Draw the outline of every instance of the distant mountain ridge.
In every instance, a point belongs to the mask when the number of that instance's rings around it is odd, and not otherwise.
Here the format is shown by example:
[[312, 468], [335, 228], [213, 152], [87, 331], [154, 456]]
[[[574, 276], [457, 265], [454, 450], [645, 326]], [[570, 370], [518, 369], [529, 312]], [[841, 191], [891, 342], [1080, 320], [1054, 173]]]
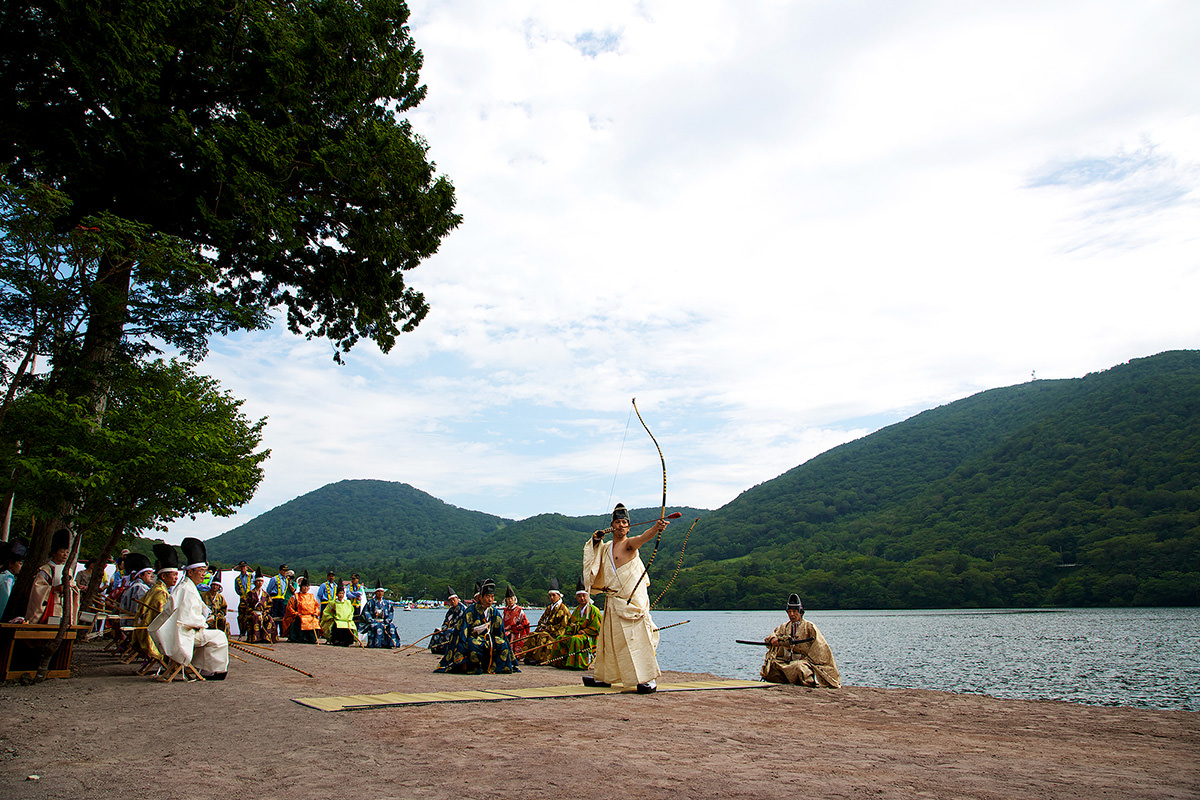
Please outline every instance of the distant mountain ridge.
[[[699, 517], [665, 605], [695, 608], [774, 608], [790, 591], [800, 591], [808, 606], [824, 608], [1082, 605], [1190, 605], [1200, 603], [1200, 352], [1176, 351], [1134, 361], [1080, 379], [1039, 381], [991, 390], [928, 411], [832, 450], [751, 489], [716, 511], [682, 509], [686, 522]], [[549, 513], [518, 522], [451, 506], [408, 485], [374, 481], [342, 481], [291, 501], [207, 543], [213, 560], [278, 562], [379, 572], [414, 594], [449, 581], [468, 584], [484, 574], [515, 585], [524, 596], [542, 594], [550, 577], [573, 584], [587, 532], [608, 524], [605, 517], [569, 517]], [[654, 597], [673, 577], [687, 524], [670, 527], [650, 573]], [[638, 519], [657, 517], [658, 508], [634, 510]]]
[[383, 559], [414, 559], [428, 553], [431, 535], [437, 537], [440, 550], [471, 544], [504, 528], [513, 521], [484, 513], [455, 507], [407, 484], [374, 480], [342, 480], [293, 499], [206, 543], [211, 559], [235, 561], [248, 558], [276, 565], [282, 563], [329, 564], [319, 568], [357, 567]]

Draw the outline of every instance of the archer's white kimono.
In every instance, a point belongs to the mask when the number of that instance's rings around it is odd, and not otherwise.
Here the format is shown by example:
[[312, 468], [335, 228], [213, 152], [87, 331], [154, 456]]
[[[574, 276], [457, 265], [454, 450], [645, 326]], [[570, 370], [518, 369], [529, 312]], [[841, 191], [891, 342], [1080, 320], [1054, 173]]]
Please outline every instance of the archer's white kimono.
[[594, 678], [605, 683], [619, 683], [628, 688], [655, 680], [661, 673], [656, 656], [659, 634], [655, 629], [649, 611], [649, 578], [643, 578], [645, 567], [639, 554], [618, 569], [612, 555], [613, 541], [594, 544], [590, 534], [583, 554], [583, 580], [590, 593], [603, 592], [606, 596], [594, 664]]
[[149, 632], [163, 654], [175, 662], [185, 665], [191, 663], [196, 669], [223, 674], [228, 668], [228, 638], [225, 632], [207, 629], [207, 619], [212, 611], [202, 601], [197, 588], [190, 578], [185, 577], [173, 588], [164, 610], [149, 624]]

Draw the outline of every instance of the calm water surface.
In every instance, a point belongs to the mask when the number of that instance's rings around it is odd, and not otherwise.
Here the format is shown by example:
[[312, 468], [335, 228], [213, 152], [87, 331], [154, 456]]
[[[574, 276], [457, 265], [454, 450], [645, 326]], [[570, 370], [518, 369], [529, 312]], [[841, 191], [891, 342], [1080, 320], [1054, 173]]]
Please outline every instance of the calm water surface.
[[[1134, 609], [857, 611], [810, 611], [805, 616], [821, 630], [833, 650], [844, 685], [942, 690], [1018, 699], [1052, 699], [1099, 705], [1200, 711], [1200, 608]], [[757, 679], [766, 648], [737, 644], [736, 639], [760, 640], [787, 618], [783, 611], [655, 611], [653, 620], [661, 627], [688, 620], [686, 624], [662, 632], [658, 656], [662, 669], [690, 672], [707, 672], [730, 678]], [[396, 611], [395, 619], [402, 642], [413, 642], [440, 626], [443, 610]], [[527, 615], [534, 626], [541, 612], [531, 610]]]
[[[1065, 700], [1089, 704], [1200, 711], [1200, 608], [1120, 609], [809, 612], [806, 616], [823, 632], [833, 651], [845, 685], [917, 688], [981, 694], [1004, 698]], [[760, 639], [786, 618], [784, 612], [655, 612], [658, 626], [689, 618], [689, 624], [663, 632], [659, 650], [660, 665], [667, 669], [710, 672], [728, 677], [757, 678], [764, 650], [734, 643], [735, 639]]]

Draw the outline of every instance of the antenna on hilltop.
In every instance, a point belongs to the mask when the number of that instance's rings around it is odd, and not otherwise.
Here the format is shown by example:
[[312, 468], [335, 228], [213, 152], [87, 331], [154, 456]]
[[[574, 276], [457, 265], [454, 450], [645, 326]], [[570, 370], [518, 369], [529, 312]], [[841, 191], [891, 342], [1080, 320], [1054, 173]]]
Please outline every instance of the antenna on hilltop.
[[1036, 381], [1036, 370], [1031, 371], [1031, 381]]

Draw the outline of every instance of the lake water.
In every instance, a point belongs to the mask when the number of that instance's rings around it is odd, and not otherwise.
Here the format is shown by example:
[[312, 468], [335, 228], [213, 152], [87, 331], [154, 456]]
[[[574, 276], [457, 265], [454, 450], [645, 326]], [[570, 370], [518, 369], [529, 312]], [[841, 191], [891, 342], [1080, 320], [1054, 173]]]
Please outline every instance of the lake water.
[[[1089, 704], [1200, 711], [1200, 608], [1019, 610], [812, 611], [805, 616], [821, 630], [832, 648], [844, 685], [889, 688], [915, 688], [982, 694], [1000, 698], [1063, 700]], [[766, 648], [735, 643], [737, 639], [760, 640], [787, 618], [782, 611], [655, 611], [653, 617], [659, 628], [687, 620], [687, 624], [662, 631], [658, 655], [662, 669], [690, 672], [706, 672], [729, 678], [757, 679]], [[409, 644], [438, 628], [445, 611], [415, 609], [394, 614], [400, 640]], [[530, 611], [527, 615], [534, 626], [541, 612]]]

